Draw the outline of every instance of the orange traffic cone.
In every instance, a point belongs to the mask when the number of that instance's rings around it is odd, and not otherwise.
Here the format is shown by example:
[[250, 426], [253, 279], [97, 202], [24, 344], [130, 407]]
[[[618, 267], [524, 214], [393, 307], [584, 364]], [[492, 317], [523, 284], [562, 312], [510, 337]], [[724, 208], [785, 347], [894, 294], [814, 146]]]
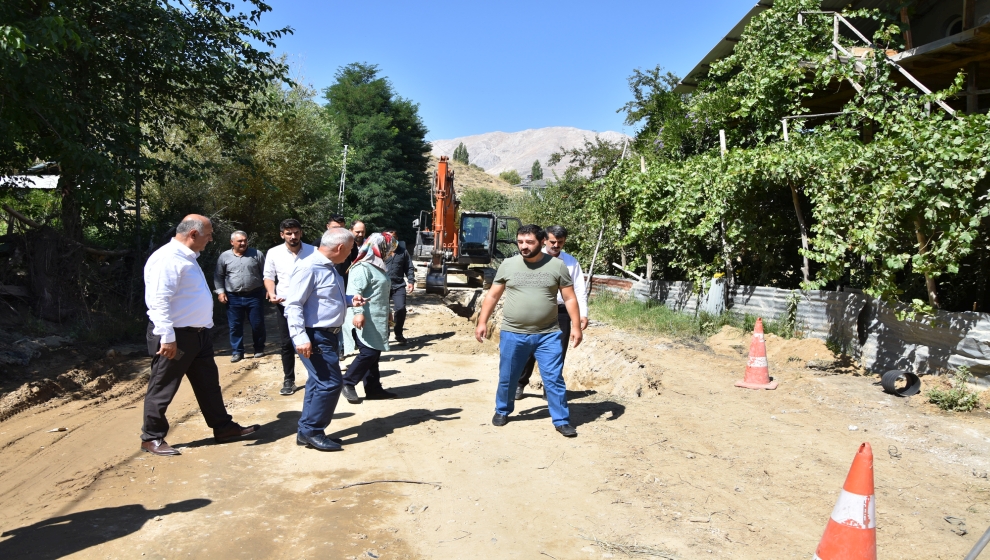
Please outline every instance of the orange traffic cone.
[[777, 388], [778, 382], [770, 380], [767, 360], [762, 318], [758, 318], [754, 328], [749, 357], [744, 379], [735, 383], [736, 387], [755, 389], [765, 389], [772, 390]]
[[822, 538], [814, 556], [814, 560], [877, 560], [875, 499], [874, 488], [873, 457], [870, 443], [863, 443], [858, 450]]

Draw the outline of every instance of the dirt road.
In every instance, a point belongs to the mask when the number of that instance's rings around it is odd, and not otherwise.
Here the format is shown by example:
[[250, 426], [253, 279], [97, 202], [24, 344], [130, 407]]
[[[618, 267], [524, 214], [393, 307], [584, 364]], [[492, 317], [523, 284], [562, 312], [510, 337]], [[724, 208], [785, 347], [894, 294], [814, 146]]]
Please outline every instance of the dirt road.
[[[557, 558], [610, 558], [638, 550], [658, 558], [811, 558], [858, 445], [869, 440], [875, 453], [880, 558], [961, 559], [989, 524], [990, 418], [985, 414], [944, 415], [916, 398], [900, 399], [882, 394], [874, 376], [827, 375], [804, 369], [796, 358], [818, 347], [787, 342], [769, 348], [772, 373], [782, 382], [775, 392], [757, 392], [731, 387], [742, 374], [746, 339], [726, 331], [703, 346], [639, 337], [596, 324], [588, 331], [585, 345], [569, 354], [567, 372], [572, 419], [581, 435], [567, 440], [554, 432], [538, 388], [530, 390], [504, 428], [490, 426], [497, 373], [497, 345], [475, 343], [470, 323], [429, 297], [418, 296], [408, 323], [411, 345], [384, 355], [384, 384], [401, 398], [352, 405], [342, 400], [328, 433], [345, 440], [345, 452], [324, 454], [296, 446], [294, 435], [304, 392], [278, 397], [281, 373], [277, 355], [233, 364], [218, 356], [225, 398], [236, 421], [264, 425], [258, 439], [215, 446], [186, 384], [168, 411], [173, 425], [168, 441], [183, 451], [182, 457], [159, 458], [138, 452], [144, 382], [140, 375], [148, 359], [129, 360], [136, 379], [118, 383], [96, 398], [68, 399], [30, 408], [0, 423], [0, 558]], [[343, 486], [381, 480], [410, 481]]]

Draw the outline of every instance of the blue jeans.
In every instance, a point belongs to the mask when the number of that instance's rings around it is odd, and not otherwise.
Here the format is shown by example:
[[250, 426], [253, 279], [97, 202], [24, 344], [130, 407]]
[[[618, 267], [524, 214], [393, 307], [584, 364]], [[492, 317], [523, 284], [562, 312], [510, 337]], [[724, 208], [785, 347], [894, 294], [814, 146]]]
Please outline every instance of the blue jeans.
[[263, 352], [266, 340], [266, 333], [264, 319], [264, 299], [265, 291], [263, 287], [252, 291], [238, 294], [228, 292], [227, 314], [230, 331], [230, 341], [233, 354], [244, 355], [244, 316], [246, 312], [251, 326], [255, 354]]
[[342, 389], [343, 381], [338, 358], [338, 335], [324, 331], [307, 328], [306, 330], [312, 345], [312, 353], [310, 358], [299, 357], [308, 373], [301, 416], [298, 422], [298, 432], [304, 436], [325, 435], [324, 430], [330, 423]]
[[514, 409], [514, 396], [523, 368], [530, 357], [535, 356], [546, 391], [549, 411], [554, 425], [558, 426], [570, 423], [568, 407], [566, 401], [566, 387], [562, 376], [563, 362], [560, 331], [542, 334], [520, 334], [502, 330], [500, 334], [500, 352], [499, 381], [496, 396], [496, 414], [509, 415]]

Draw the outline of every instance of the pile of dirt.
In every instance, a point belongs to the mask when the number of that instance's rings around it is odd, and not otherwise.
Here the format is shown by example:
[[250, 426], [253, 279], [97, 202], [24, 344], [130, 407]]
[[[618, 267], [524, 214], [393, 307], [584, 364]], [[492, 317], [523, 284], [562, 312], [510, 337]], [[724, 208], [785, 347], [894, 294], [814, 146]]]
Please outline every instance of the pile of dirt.
[[[590, 390], [623, 398], [630, 398], [661, 394], [663, 370], [660, 364], [664, 361], [663, 352], [665, 345], [649, 345], [642, 339], [632, 337], [607, 327], [594, 326], [585, 331], [585, 342], [578, 347], [569, 349], [566, 357], [564, 373], [568, 388], [579, 390]], [[533, 383], [539, 383], [535, 375]]]
[[114, 367], [126, 358], [124, 354], [112, 349], [104, 359], [96, 361], [85, 367], [77, 367], [60, 374], [53, 378], [40, 378], [28, 382], [0, 397], [0, 422], [30, 407], [58, 400], [91, 399], [104, 393], [116, 385], [120, 380], [133, 379], [135, 373], [130, 364], [123, 368]]
[[[846, 360], [829, 350], [824, 341], [812, 338], [783, 338], [773, 334], [766, 334], [765, 339], [768, 362], [772, 364], [800, 365], [814, 369], [830, 369], [843, 366]], [[748, 356], [752, 334], [735, 327], [727, 325], [706, 340], [706, 344], [717, 354], [733, 357], [740, 356]]]

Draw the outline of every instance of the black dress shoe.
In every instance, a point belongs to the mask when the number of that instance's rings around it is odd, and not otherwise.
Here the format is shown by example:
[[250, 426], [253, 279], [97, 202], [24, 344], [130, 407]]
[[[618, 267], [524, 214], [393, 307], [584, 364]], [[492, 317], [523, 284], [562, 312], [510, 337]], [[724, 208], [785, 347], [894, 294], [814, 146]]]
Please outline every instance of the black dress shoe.
[[563, 424], [565, 425], [556, 426], [556, 430], [562, 435], [566, 437], [576, 437], [578, 434], [574, 427], [569, 424]]
[[381, 390], [369, 392], [366, 391], [365, 399], [370, 400], [379, 400], [392, 399], [398, 396], [394, 393], [381, 389]]
[[402, 336], [398, 335], [397, 334], [395, 338], [396, 340], [396, 344], [400, 345], [404, 345], [407, 344], [407, 339]]
[[356, 392], [355, 387], [351, 385], [344, 384], [341, 393], [344, 398], [351, 404], [359, 404], [361, 400]]
[[232, 423], [228, 427], [214, 431], [214, 436], [216, 443], [228, 443], [257, 432], [261, 427], [260, 425], [242, 426], [236, 423]]
[[343, 449], [338, 440], [333, 440], [325, 435], [319, 434], [311, 436], [307, 436], [297, 433], [297, 445], [315, 449], [321, 451], [339, 451]]
[[524, 390], [525, 386], [523, 385], [517, 385], [514, 396], [514, 400], [520, 400], [524, 398]]
[[493, 417], [491, 422], [493, 426], [500, 427], [506, 425], [508, 420], [507, 416], [500, 414], [496, 413]]
[[173, 448], [162, 439], [155, 439], [157, 440], [146, 441], [142, 441], [141, 448], [143, 451], [148, 452], [154, 455], [163, 456], [173, 456], [182, 454], [179, 451]]
[[295, 386], [294, 381], [290, 380], [284, 380], [283, 386], [280, 390], [280, 394], [285, 396], [294, 394], [295, 390]]

